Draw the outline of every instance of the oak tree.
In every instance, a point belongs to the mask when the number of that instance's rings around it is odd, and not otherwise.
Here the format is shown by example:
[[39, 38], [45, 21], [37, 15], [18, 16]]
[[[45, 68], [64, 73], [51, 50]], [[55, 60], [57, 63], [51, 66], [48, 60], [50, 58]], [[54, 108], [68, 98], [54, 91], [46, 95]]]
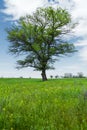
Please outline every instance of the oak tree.
[[36, 69], [34, 70], [41, 71], [42, 79], [43, 81], [47, 80], [46, 71], [46, 70], [51, 69], [53, 69], [53, 63], [61, 56], [71, 53], [75, 51], [74, 45], [68, 42], [67, 39], [65, 39], [62, 37], [68, 34], [72, 29], [71, 23], [72, 23], [70, 14], [65, 10], [61, 8], [59, 8], [55, 9], [51, 7], [46, 7], [48, 8], [38, 8], [32, 15], [28, 15], [24, 17], [21, 17], [16, 24], [11, 27], [12, 28], [7, 29], [7, 33], [8, 35], [7, 37], [10, 43], [9, 48], [9, 52], [16, 55], [23, 55], [23, 53], [25, 57], [23, 60], [19, 60], [17, 61], [18, 65], [17, 67], [19, 68], [28, 67], [32, 67]]

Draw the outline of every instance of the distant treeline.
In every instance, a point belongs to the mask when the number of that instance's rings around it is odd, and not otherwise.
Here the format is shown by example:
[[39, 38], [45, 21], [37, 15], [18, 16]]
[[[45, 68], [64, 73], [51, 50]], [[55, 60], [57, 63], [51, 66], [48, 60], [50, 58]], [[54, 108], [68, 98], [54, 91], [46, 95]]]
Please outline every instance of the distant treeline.
[[[71, 73], [66, 73], [63, 75], [61, 77], [60, 75], [55, 75], [54, 77], [53, 75], [50, 75], [50, 79], [58, 79], [58, 78], [87, 78], [87, 76], [84, 76], [83, 72], [79, 72], [75, 75]], [[25, 78], [25, 77], [21, 76], [19, 78]], [[32, 77], [26, 77], [30, 79], [32, 79]], [[2, 76], [2, 77], [0, 77], [0, 78], [6, 78]], [[9, 77], [8, 78], [9, 78]], [[14, 78], [14, 77], [13, 77]], [[16, 78], [16, 77], [15, 78]], [[17, 77], [18, 78], [18, 77]]]
[[71, 73], [65, 73], [64, 76], [60, 76], [56, 75], [56, 76], [51, 75], [50, 78], [52, 79], [53, 78], [57, 78], [55, 79], [60, 78], [86, 78], [86, 76], [83, 76], [85, 75], [81, 72], [79, 72], [75, 75], [74, 75]]

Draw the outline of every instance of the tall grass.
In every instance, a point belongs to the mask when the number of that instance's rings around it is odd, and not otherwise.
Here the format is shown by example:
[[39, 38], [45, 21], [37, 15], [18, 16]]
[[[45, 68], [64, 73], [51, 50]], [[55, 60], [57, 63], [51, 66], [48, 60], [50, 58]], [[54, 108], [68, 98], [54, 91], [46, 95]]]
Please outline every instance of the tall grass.
[[87, 103], [86, 94], [85, 94], [87, 90], [87, 79], [61, 79], [51, 80], [44, 82], [38, 79], [0, 79], [0, 130], [86, 130], [87, 128]]

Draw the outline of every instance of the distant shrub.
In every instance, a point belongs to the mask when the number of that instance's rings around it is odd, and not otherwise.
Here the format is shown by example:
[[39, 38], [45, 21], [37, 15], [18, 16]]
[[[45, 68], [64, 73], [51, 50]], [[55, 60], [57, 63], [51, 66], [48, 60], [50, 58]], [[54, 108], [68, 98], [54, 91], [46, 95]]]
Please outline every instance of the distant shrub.
[[56, 80], [59, 76], [57, 75], [55, 76]]
[[73, 77], [72, 73], [65, 73], [64, 76], [64, 78], [72, 78]]
[[51, 74], [50, 76], [51, 80], [53, 77]]
[[21, 75], [20, 78], [23, 78]]
[[77, 74], [78, 78], [84, 78], [84, 74], [82, 72], [78, 72]]

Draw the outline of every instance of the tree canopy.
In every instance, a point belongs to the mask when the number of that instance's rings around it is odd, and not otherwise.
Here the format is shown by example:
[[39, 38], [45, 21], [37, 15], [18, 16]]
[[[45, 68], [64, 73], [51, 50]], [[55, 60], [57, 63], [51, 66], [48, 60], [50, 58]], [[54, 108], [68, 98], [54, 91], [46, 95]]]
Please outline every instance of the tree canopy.
[[51, 7], [46, 7], [48, 8], [38, 8], [32, 15], [28, 15], [19, 19], [17, 23], [7, 30], [9, 43], [10, 42], [11, 42], [9, 46], [9, 52], [15, 55], [25, 55], [25, 58], [22, 60], [17, 61], [18, 65], [17, 67], [20, 68], [27, 67], [31, 67], [35, 68], [35, 70], [41, 71], [42, 78], [43, 80], [47, 80], [46, 74], [46, 70], [50, 69], [54, 69], [53, 64], [60, 56], [65, 55], [69, 53], [71, 53], [75, 51], [75, 48], [73, 44], [67, 42], [67, 38], [66, 40], [62, 37], [71, 31], [72, 30], [71, 23], [72, 23], [70, 14], [65, 10], [61, 8], [59, 8], [55, 9]]

